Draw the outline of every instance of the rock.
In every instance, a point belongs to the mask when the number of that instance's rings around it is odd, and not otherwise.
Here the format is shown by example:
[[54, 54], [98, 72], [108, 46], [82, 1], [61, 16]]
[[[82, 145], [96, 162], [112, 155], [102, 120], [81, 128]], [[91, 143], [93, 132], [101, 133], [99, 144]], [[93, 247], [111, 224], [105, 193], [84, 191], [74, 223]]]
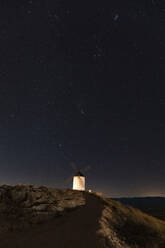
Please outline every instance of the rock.
[[[11, 186], [4, 185], [0, 187], [0, 217], [4, 219], [5, 227], [0, 222], [0, 230], [20, 229], [20, 228], [28, 226], [34, 223], [42, 222], [43, 221], [48, 220], [58, 215], [64, 214], [69, 209], [71, 210], [76, 208], [85, 204], [85, 200], [82, 192], [75, 191], [67, 189], [61, 190], [63, 189], [57, 189], [49, 188], [41, 186], [23, 185], [17, 185], [12, 187]], [[16, 222], [18, 224], [12, 224]], [[14, 221], [17, 220], [17, 222]]]

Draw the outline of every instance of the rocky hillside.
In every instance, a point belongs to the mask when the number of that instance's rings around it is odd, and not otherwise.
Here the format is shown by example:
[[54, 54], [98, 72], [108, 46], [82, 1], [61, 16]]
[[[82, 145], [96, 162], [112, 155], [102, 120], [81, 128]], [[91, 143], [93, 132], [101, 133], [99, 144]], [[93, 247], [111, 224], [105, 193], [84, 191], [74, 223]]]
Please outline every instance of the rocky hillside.
[[115, 201], [118, 201], [123, 204], [126, 205], [133, 206], [131, 207], [137, 208], [146, 213], [160, 219], [165, 221], [165, 197], [138, 197], [132, 198], [128, 197], [130, 198], [114, 198]]
[[165, 248], [165, 222], [159, 220], [131, 207], [127, 207], [119, 203], [98, 195], [85, 192], [47, 188], [45, 187], [17, 185], [13, 187], [9, 186], [1, 186], [0, 189], [0, 248], [51, 248], [55, 247], [60, 248], [111, 248]]
[[77, 207], [79, 207], [85, 204], [85, 200], [83, 196], [82, 192], [76, 192], [68, 189], [66, 190], [54, 189], [41, 186], [41, 187], [37, 186], [27, 185], [17, 185], [13, 187], [5, 185], [0, 187], [0, 219], [1, 217], [0, 226], [0, 232], [4, 232], [10, 230], [16, 230], [20, 229], [25, 228], [34, 224], [39, 223], [50, 220], [55, 217], [62, 215], [66, 212]]

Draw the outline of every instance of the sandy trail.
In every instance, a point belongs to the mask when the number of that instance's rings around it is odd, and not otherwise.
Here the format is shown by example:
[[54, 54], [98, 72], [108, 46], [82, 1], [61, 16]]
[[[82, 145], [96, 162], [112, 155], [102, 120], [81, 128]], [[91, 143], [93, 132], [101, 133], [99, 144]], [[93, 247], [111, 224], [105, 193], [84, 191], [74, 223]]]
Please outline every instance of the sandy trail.
[[103, 208], [101, 202], [98, 198], [93, 195], [85, 194], [86, 200], [86, 205], [66, 214], [65, 216], [59, 217], [48, 223], [45, 223], [39, 226], [34, 227], [29, 230], [24, 230], [20, 232], [15, 232], [6, 234], [5, 237], [0, 237], [0, 248], [62, 248], [104, 248], [104, 246], [99, 238], [96, 234], [96, 232], [99, 228], [99, 224], [98, 222], [102, 212]]

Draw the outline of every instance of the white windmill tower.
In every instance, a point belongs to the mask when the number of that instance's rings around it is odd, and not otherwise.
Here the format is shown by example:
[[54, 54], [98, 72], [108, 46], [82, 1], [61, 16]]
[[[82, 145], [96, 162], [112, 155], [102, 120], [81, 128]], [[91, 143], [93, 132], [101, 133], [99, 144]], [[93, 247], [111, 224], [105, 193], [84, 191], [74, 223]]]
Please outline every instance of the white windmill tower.
[[85, 191], [85, 179], [84, 172], [88, 171], [91, 167], [89, 166], [83, 169], [81, 169], [79, 170], [75, 164], [76, 163], [73, 163], [71, 164], [73, 169], [75, 172], [75, 174], [71, 177], [66, 180], [68, 181], [73, 180], [73, 185], [72, 189], [75, 190]]

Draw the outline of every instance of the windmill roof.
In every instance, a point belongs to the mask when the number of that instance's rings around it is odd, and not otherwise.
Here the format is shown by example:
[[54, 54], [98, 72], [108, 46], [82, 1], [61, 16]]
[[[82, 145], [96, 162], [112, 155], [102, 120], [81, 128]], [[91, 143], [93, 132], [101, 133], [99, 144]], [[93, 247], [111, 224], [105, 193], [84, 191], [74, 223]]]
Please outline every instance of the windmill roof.
[[79, 171], [74, 175], [76, 176], [80, 176], [84, 177], [84, 176], [81, 171]]

